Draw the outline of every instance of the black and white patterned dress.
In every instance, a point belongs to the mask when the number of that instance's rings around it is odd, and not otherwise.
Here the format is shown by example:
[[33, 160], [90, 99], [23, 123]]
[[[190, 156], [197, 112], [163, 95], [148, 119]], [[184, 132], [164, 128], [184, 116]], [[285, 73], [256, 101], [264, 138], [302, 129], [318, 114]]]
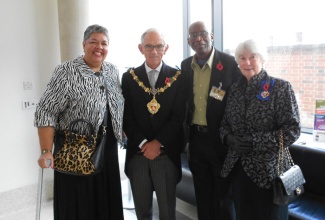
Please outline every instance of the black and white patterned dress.
[[[105, 150], [105, 164], [102, 172], [94, 176], [81, 177], [63, 174], [55, 171], [54, 176], [54, 219], [97, 219], [123, 219], [123, 213], [121, 197], [120, 178], [117, 151], [117, 141], [122, 142], [122, 124], [124, 104], [124, 99], [121, 93], [117, 67], [108, 62], [103, 62], [100, 74], [95, 74], [84, 61], [82, 56], [76, 57], [76, 59], [62, 63], [56, 67], [48, 85], [36, 108], [34, 126], [39, 127], [51, 126], [58, 130], [63, 130], [68, 129], [70, 123], [76, 119], [88, 119], [93, 125], [96, 132], [102, 123], [107, 105], [109, 110], [108, 115], [108, 140]], [[81, 123], [77, 128], [78, 132], [87, 134], [88, 130]], [[105, 94], [104, 77], [106, 78], [107, 86], [107, 99]]]

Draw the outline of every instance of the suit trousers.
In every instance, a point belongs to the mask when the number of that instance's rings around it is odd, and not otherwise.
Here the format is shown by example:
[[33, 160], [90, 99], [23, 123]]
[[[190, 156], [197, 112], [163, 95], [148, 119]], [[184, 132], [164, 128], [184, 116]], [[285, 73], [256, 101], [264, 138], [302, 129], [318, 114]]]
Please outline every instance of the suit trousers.
[[203, 130], [199, 131], [191, 127], [190, 133], [189, 152], [189, 166], [193, 176], [196, 200], [197, 205], [198, 217], [199, 220], [206, 220], [235, 219], [234, 205], [231, 196], [231, 190], [229, 178], [222, 178], [220, 174], [222, 163], [217, 152], [217, 147], [222, 147], [211, 143], [208, 132]]
[[239, 160], [230, 174], [233, 185], [234, 198], [237, 220], [248, 220], [246, 219], [255, 220], [288, 220], [288, 206], [280, 206], [273, 203], [273, 193], [272, 188], [268, 189], [264, 189], [260, 188], [248, 177], [243, 168]]
[[136, 153], [130, 161], [128, 165], [128, 171], [129, 169], [128, 178], [129, 176], [135, 207], [136, 214], [138, 220], [152, 220], [152, 210], [153, 192], [155, 191], [157, 199], [159, 211], [159, 220], [176, 220], [176, 188], [179, 172], [176, 167], [166, 154], [161, 155], [153, 160], [149, 160], [140, 153]]

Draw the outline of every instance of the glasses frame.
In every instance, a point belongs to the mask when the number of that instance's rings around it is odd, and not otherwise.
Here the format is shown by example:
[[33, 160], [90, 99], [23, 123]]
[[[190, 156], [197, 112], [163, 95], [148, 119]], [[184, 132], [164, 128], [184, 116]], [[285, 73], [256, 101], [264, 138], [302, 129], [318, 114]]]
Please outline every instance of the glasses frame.
[[163, 44], [155, 45], [145, 44], [147, 45], [143, 45], [144, 50], [149, 51], [154, 51], [152, 50], [156, 49], [156, 51], [163, 51], [165, 47], [165, 45]]
[[201, 32], [197, 32], [189, 33], [188, 38], [188, 39], [193, 40], [197, 39], [198, 36], [203, 39], [207, 39], [209, 35], [209, 32], [205, 31], [199, 31]]

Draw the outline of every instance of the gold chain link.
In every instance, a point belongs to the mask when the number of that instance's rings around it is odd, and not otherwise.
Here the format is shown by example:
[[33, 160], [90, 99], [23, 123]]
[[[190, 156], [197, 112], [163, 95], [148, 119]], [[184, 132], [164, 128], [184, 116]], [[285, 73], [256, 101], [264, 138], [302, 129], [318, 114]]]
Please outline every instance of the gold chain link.
[[278, 132], [280, 132], [279, 137], [280, 135], [279, 144], [279, 148], [278, 169], [278, 174], [279, 176], [283, 174], [284, 170], [284, 157], [285, 157], [284, 153], [286, 153], [287, 158], [290, 162], [291, 166], [294, 166], [294, 163], [291, 155], [289, 151], [289, 147], [284, 147], [284, 142], [283, 133], [282, 129]]
[[156, 89], [149, 88], [144, 85], [142, 81], [139, 80], [137, 75], [135, 75], [134, 70], [135, 69], [131, 69], [130, 72], [130, 73], [133, 77], [133, 78], [138, 84], [141, 88], [143, 88], [145, 92], [150, 94], [150, 93], [154, 95], [161, 93], [163, 93], [167, 88], [171, 87], [172, 83], [177, 80], [178, 77], [181, 73], [181, 71], [177, 71], [175, 75], [172, 77], [171, 77], [169, 82], [167, 82], [165, 86], [160, 88]]

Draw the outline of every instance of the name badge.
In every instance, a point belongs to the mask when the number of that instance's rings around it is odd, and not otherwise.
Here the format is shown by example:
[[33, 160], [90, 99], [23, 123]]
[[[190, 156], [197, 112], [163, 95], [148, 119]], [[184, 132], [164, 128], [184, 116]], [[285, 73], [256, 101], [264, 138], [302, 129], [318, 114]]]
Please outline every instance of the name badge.
[[218, 88], [214, 86], [211, 88], [210, 95], [209, 93], [210, 97], [211, 97], [216, 99], [222, 101], [224, 97], [226, 92], [225, 91], [221, 89], [221, 86]]

